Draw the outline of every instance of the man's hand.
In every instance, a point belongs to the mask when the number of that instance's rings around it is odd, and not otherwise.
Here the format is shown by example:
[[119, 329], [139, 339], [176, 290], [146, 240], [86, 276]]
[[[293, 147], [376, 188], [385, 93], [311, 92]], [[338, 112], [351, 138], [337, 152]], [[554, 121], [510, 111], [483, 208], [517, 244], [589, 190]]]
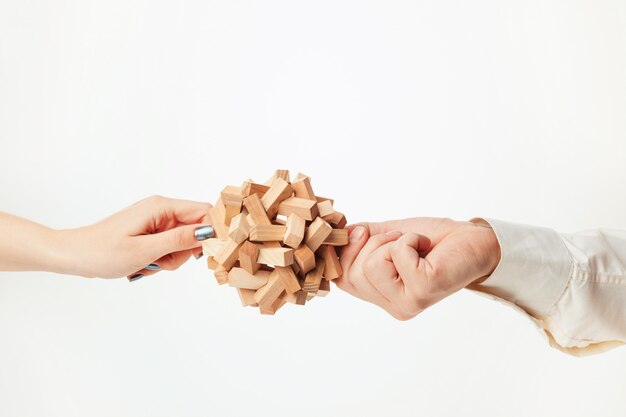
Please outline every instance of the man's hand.
[[340, 258], [343, 269], [342, 277], [334, 281], [342, 289], [355, 296], [378, 305], [400, 320], [408, 320], [435, 303], [472, 283], [482, 281], [493, 272], [500, 260], [500, 248], [494, 232], [485, 222], [478, 220], [474, 222], [462, 222], [439, 218], [414, 218], [378, 223], [362, 223], [350, 226], [350, 243], [341, 249]]

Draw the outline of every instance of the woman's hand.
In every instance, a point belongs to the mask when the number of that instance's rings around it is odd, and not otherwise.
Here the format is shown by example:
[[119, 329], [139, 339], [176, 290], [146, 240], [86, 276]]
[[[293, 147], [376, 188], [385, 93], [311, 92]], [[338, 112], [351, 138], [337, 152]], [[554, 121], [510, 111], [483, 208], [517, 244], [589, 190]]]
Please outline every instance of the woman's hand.
[[343, 270], [342, 277], [334, 281], [342, 289], [355, 296], [380, 306], [398, 319], [405, 320], [412, 318], [431, 305], [474, 282], [478, 282], [491, 274], [499, 262], [500, 248], [495, 234], [485, 222], [462, 222], [438, 218], [414, 218], [380, 223], [364, 223], [350, 226], [350, 243], [341, 250], [340, 257]]
[[0, 243], [0, 270], [41, 270], [88, 277], [112, 278], [126, 276], [131, 280], [156, 273], [160, 270], [174, 270], [183, 264], [192, 254], [198, 258], [201, 254], [201, 241], [214, 236], [209, 213], [210, 204], [154, 196], [145, 199], [95, 224], [75, 229], [55, 230], [9, 215], [0, 215], [0, 231], [6, 232], [9, 238]]

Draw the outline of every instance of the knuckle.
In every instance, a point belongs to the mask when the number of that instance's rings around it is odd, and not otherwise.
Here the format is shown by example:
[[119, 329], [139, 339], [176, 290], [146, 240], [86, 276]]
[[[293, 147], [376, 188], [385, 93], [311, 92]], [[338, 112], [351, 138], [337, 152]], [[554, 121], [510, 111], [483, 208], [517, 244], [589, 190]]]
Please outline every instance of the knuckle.
[[150, 204], [157, 205], [162, 203], [165, 199], [165, 197], [161, 195], [155, 194], [147, 198], [146, 201], [150, 203]]

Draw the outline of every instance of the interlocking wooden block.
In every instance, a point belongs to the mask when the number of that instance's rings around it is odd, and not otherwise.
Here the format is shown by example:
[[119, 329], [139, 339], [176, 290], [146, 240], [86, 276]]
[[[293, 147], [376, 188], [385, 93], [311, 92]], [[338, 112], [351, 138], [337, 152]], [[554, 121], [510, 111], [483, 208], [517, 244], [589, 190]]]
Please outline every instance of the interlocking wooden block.
[[237, 243], [241, 243], [247, 239], [249, 235], [249, 230], [250, 228], [248, 222], [247, 217], [244, 213], [240, 213], [233, 217], [230, 224], [228, 236]]
[[286, 292], [281, 296], [286, 302], [299, 305], [304, 305], [306, 302], [308, 293], [304, 291], [300, 290], [292, 294]]
[[248, 273], [245, 269], [238, 267], [233, 267], [228, 273], [228, 284], [233, 287], [248, 289], [258, 289], [266, 285], [269, 279], [270, 273], [269, 271], [260, 270], [253, 274]]
[[241, 212], [242, 204], [243, 200], [243, 196], [241, 188], [232, 186], [226, 186], [221, 193], [221, 200], [224, 205], [225, 209], [225, 218], [224, 222], [226, 226], [230, 226], [232, 218]]
[[291, 267], [284, 267], [276, 266], [275, 268], [278, 272], [287, 293], [294, 293], [300, 290], [301, 286], [295, 273]]
[[329, 200], [325, 200], [317, 203], [319, 214], [319, 216], [323, 218], [327, 217], [329, 218], [335, 213], [332, 202]]
[[333, 229], [325, 239], [324, 238], [323, 244], [334, 246], [346, 246], [349, 242], [349, 235], [348, 230], [344, 229]]
[[259, 254], [257, 262], [267, 265], [282, 266], [286, 266], [291, 265], [294, 261], [294, 250], [290, 248], [276, 247], [261, 247], [259, 250]]
[[304, 281], [302, 286], [302, 290], [308, 293], [316, 293], [318, 290], [321, 282], [323, 278], [324, 266], [324, 259], [318, 259], [315, 268], [311, 271], [307, 273]]
[[316, 198], [313, 192], [311, 185], [310, 178], [305, 176], [304, 177], [297, 179], [291, 184], [294, 191], [296, 197], [304, 199], [316, 201]]
[[306, 232], [305, 239], [305, 243], [313, 252], [317, 250], [320, 246], [330, 234], [332, 231], [332, 227], [325, 221], [321, 217], [317, 217], [311, 224]]
[[281, 241], [284, 237], [286, 230], [286, 226], [278, 225], [253, 225], [250, 230], [250, 240], [255, 241]]
[[255, 274], [259, 269], [261, 264], [257, 262], [259, 254], [259, 249], [257, 245], [249, 241], [247, 241], [242, 244], [238, 251], [238, 254], [240, 266], [246, 270], [249, 274]]
[[268, 191], [270, 187], [266, 185], [262, 184], [255, 183], [252, 181], [245, 181], [242, 187], [242, 192], [245, 198], [253, 194], [258, 194], [260, 198]]
[[346, 227], [347, 221], [345, 216], [342, 212], [334, 211], [334, 212], [325, 216], [321, 216], [325, 219], [324, 220], [331, 224], [334, 228], [338, 229], [342, 229]]
[[283, 242], [288, 246], [294, 248], [298, 248], [300, 244], [304, 238], [305, 230], [305, 220], [294, 213], [291, 213], [288, 218], [286, 224], [285, 234], [283, 238]]
[[270, 188], [263, 196], [261, 200], [268, 217], [271, 218], [275, 217], [278, 212], [279, 205], [293, 194], [293, 189], [289, 183], [281, 178], [277, 178], [270, 187]]
[[218, 238], [225, 239], [228, 233], [228, 227], [225, 223], [225, 208], [220, 197], [213, 207], [209, 209], [209, 213], [211, 218], [214, 229]]
[[238, 258], [238, 251], [240, 244], [229, 238], [228, 238], [220, 250], [215, 254], [215, 260], [221, 265], [228, 270], [233, 267]]
[[279, 275], [278, 271], [273, 271], [270, 275], [268, 282], [258, 290], [255, 294], [254, 299], [258, 303], [260, 307], [270, 307], [278, 298], [284, 290], [284, 285]]
[[203, 251], [207, 258], [207, 266], [212, 269], [219, 284], [228, 284], [236, 289], [243, 306], [258, 307], [262, 315], [273, 315], [286, 304], [305, 305], [306, 301], [318, 296], [326, 296], [330, 290], [329, 281], [342, 275], [341, 267], [335, 247], [348, 244], [348, 231], [342, 229], [346, 226], [345, 216], [336, 210], [332, 199], [314, 195], [311, 183], [311, 178], [300, 173], [290, 182], [288, 170], [276, 170], [273, 176], [263, 184], [250, 180], [245, 181], [241, 187], [229, 186], [224, 188], [210, 214], [217, 236], [202, 243]]
[[261, 199], [258, 194], [253, 194], [243, 199], [243, 203], [248, 212], [248, 217], [252, 225], [257, 225], [262, 224], [271, 225], [271, 222], [265, 210]]
[[326, 245], [322, 245], [318, 251], [319, 254], [325, 262], [324, 276], [325, 276], [327, 280], [332, 280], [340, 277], [343, 271], [334, 246]]
[[325, 297], [330, 291], [330, 282], [327, 280], [322, 280], [319, 287], [318, 292], [317, 290], [316, 296], [321, 297]]
[[278, 215], [288, 216], [293, 213], [304, 219], [309, 221], [314, 220], [318, 213], [317, 203], [314, 201], [296, 197], [292, 197], [286, 199], [279, 204], [278, 211]]
[[294, 259], [299, 268], [299, 274], [303, 275], [307, 273], [315, 267], [315, 255], [313, 251], [306, 245], [301, 245], [294, 253]]
[[249, 306], [253, 306], [254, 307], [258, 306], [258, 303], [254, 300], [254, 296], [256, 292], [256, 290], [245, 289], [241, 288], [237, 288], [237, 291], [239, 295], [243, 307]]
[[215, 256], [221, 249], [225, 242], [223, 240], [216, 238], [211, 238], [202, 242], [203, 254], [207, 256]]
[[228, 276], [229, 272], [224, 266], [220, 265], [218, 265], [214, 272], [214, 275], [219, 285], [223, 285], [227, 283], [228, 283]]
[[207, 256], [207, 265], [210, 270], [216, 271], [216, 270], [220, 265], [215, 261], [214, 256]]

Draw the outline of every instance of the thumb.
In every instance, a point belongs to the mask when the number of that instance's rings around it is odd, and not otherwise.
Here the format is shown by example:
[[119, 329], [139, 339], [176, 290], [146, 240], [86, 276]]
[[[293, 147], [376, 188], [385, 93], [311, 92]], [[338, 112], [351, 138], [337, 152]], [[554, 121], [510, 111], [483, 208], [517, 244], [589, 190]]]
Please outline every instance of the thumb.
[[347, 272], [355, 260], [361, 250], [369, 238], [369, 234], [367, 228], [361, 225], [356, 225], [355, 227], [351, 228], [349, 236], [349, 244], [341, 248], [339, 256], [341, 265], [344, 272]]
[[195, 248], [201, 246], [201, 241], [214, 237], [215, 233], [213, 227], [209, 225], [197, 224], [192, 224], [173, 228], [163, 232], [145, 236], [149, 244], [152, 249], [156, 259], [168, 254], [181, 251]]

